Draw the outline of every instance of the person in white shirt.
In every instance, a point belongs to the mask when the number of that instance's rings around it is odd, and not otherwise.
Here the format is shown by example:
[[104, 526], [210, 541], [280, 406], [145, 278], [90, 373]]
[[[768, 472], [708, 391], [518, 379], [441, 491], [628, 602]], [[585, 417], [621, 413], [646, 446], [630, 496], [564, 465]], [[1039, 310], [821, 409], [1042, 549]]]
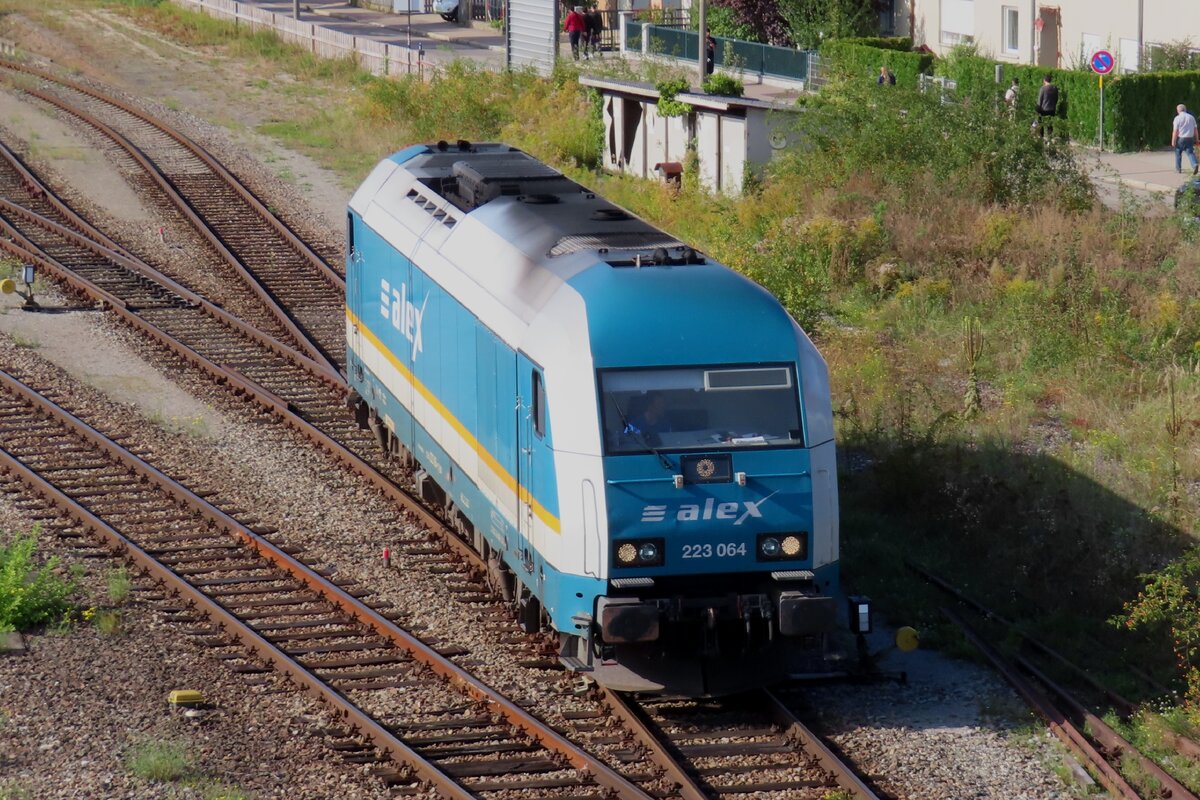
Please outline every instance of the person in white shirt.
[[1173, 119], [1172, 134], [1172, 144], [1175, 154], [1175, 166], [1177, 174], [1182, 172], [1182, 153], [1187, 153], [1192, 166], [1193, 176], [1200, 170], [1195, 152], [1195, 147], [1197, 132], [1197, 120], [1187, 109], [1184, 104], [1178, 104], [1177, 109], [1177, 116]]

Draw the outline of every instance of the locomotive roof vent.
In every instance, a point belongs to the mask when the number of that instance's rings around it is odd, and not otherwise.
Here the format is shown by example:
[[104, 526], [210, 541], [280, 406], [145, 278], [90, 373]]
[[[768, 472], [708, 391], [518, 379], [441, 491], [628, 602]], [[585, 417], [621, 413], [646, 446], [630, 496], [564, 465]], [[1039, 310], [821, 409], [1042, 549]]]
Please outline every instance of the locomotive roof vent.
[[571, 188], [574, 184], [557, 170], [531, 159], [523, 153], [513, 153], [485, 159], [463, 160], [455, 162], [451, 169], [451, 176], [456, 179], [458, 199], [467, 210], [478, 208], [500, 196], [558, 194]]
[[604, 250], [599, 251], [610, 266], [617, 268], [638, 268], [652, 266], [678, 266], [700, 264], [706, 263], [705, 258], [691, 247], [674, 242], [672, 246], [661, 246], [655, 247], [651, 250], [617, 256]]
[[590, 219], [600, 221], [622, 221], [632, 219], [631, 215], [621, 209], [612, 207], [606, 208], [598, 208], [591, 213]]

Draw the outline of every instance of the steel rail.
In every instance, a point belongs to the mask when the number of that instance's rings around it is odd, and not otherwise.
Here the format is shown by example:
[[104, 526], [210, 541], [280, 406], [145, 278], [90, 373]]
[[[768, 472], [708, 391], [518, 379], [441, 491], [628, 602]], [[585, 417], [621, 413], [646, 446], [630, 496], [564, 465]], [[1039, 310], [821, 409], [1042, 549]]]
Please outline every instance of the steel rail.
[[200, 160], [227, 183], [257, 214], [288, 242], [298, 255], [310, 262], [334, 287], [345, 290], [345, 280], [335, 271], [298, 236], [214, 157], [205, 149], [180, 132], [164, 124], [145, 112], [116, 98], [108, 96], [92, 88], [29, 65], [0, 58], [0, 67], [35, 76], [67, 87], [118, 108], [150, 125], [177, 142]]
[[[0, 197], [0, 215], [6, 214], [19, 217], [121, 268], [152, 281], [191, 305], [202, 310], [215, 320], [255, 341], [281, 357], [294, 363], [331, 387], [345, 391], [349, 386], [340, 374], [219, 307], [150, 266], [24, 207]], [[78, 291], [82, 282], [92, 283], [64, 267], [51, 270], [52, 275]], [[26, 243], [26, 247], [46, 255], [43, 250], [0, 216], [0, 227]]]
[[652, 731], [650, 722], [625, 697], [623, 693], [613, 691], [601, 686], [596, 690], [599, 699], [625, 726], [635, 737], [638, 742], [647, 752], [651, 760], [663, 770], [665, 777], [676, 785], [676, 791], [683, 800], [708, 800], [709, 795], [690, 774], [685, 771], [677, 758], [670, 753], [662, 739]]
[[20, 178], [22, 184], [30, 194], [41, 198], [65, 218], [78, 230], [110, 250], [132, 258], [132, 254], [75, 212], [49, 187], [34, 173], [26, 165], [8, 146], [0, 141], [0, 155]]
[[[622, 798], [651, 800], [645, 792], [495, 690], [328, 579], [154, 467], [1, 369], [0, 386], [53, 416], [56, 421], [171, 496], [206, 521], [213, 523], [282, 569], [355, 620], [371, 628], [385, 640], [404, 651], [458, 689], [483, 704], [578, 769], [589, 773], [598, 783]], [[204, 606], [221, 610], [218, 616], [227, 633], [277, 665], [308, 688], [337, 699], [336, 708], [366, 730], [371, 741], [391, 753], [394, 748], [389, 739], [401, 745], [395, 752], [406, 764], [412, 759], [424, 760], [369, 717], [311, 675], [303, 667], [258, 634], [248, 629], [225, 609], [189, 585], [119, 533], [113, 532], [127, 549], [136, 549], [138, 564], [154, 563], [156, 577], [164, 572], [172, 576], [172, 585], [185, 585], [205, 601]], [[105, 528], [111, 528], [44, 480], [39, 480], [42, 485]], [[450, 779], [430, 764], [428, 778], [440, 787]], [[6, 450], [4, 456], [19, 464]], [[420, 772], [424, 767], [414, 763], [413, 767]]]
[[1015, 633], [1031, 646], [1071, 671], [1095, 689], [1102, 693], [1121, 709], [1121, 713], [1126, 717], [1130, 716], [1137, 710], [1138, 706], [1102, 684], [1083, 668], [1075, 664], [1053, 649], [1021, 630], [1012, 622], [961, 591], [947, 581], [924, 568], [910, 562], [906, 562], [907, 567], [928, 582], [981, 614], [984, 618], [993, 619]]
[[234, 616], [215, 601], [178, 577], [143, 550], [27, 467], [0, 446], [4, 467], [18, 475], [27, 486], [62, 509], [77, 523], [108, 542], [113, 550], [124, 555], [159, 583], [168, 586], [194, 606], [202, 609], [225, 633], [259, 657], [273, 664], [306, 691], [317, 696], [338, 712], [354, 730], [396, 761], [409, 767], [425, 781], [434, 785], [443, 796], [466, 800], [474, 797], [433, 765], [423, 759], [380, 725], [368, 717], [333, 689], [320, 681], [301, 665], [259, 634], [238, 622]]
[[[324, 361], [317, 361], [287, 344], [262, 332], [199, 295], [135, 256], [76, 212], [33, 172], [27, 168], [18, 156], [0, 141], [0, 157], [18, 174], [30, 193], [45, 201], [76, 230], [60, 234], [73, 242], [140, 274], [196, 305], [219, 317], [229, 325], [262, 341], [282, 356], [291, 360], [323, 380], [345, 390], [349, 386], [339, 372]], [[12, 202], [0, 199], [9, 210], [58, 233], [62, 228], [43, 216]], [[278, 316], [267, 309], [273, 318]], [[46, 220], [48, 224], [43, 224], [38, 220]]]
[[1087, 738], [1066, 717], [1063, 713], [1021, 676], [980, 636], [955, 612], [947, 608], [941, 608], [942, 613], [958, 626], [968, 640], [992, 663], [994, 667], [1026, 701], [1032, 709], [1045, 719], [1054, 734], [1076, 755], [1093, 765], [1098, 772], [1099, 781], [1113, 794], [1132, 800], [1141, 800], [1138, 794], [1095, 748]]
[[[197, 213], [166, 176], [134, 145], [125, 137], [100, 120], [83, 110], [74, 108], [61, 99], [35, 89], [24, 89], [26, 93], [38, 98], [80, 119], [108, 137], [138, 163], [143, 170], [225, 262], [239, 274], [248, 287], [295, 340], [310, 358], [337, 373], [337, 367], [325, 354], [321, 347], [307, 334], [264, 286], [256, 279], [248, 268]], [[6, 66], [1, 59], [0, 66]]]
[[821, 765], [833, 775], [840, 788], [863, 800], [879, 800], [878, 795], [844, 762], [839, 758], [806, 726], [796, 716], [776, 695], [767, 689], [759, 690], [776, 722], [785, 728], [787, 735], [795, 739], [805, 750], [815, 757]]
[[1196, 795], [1185, 787], [1158, 764], [1150, 759], [1099, 717], [1083, 706], [1067, 691], [1025, 658], [1016, 657], [1017, 665], [1035, 678], [1054, 694], [1078, 716], [1084, 720], [1085, 727], [1096, 741], [1109, 753], [1116, 757], [1126, 753], [1134, 757], [1142, 769], [1160, 784], [1160, 796], [1174, 800], [1197, 800]]
[[[346, 467], [373, 485], [388, 499], [413, 516], [420, 525], [437, 530], [445, 530], [445, 524], [411, 495], [351, 450], [300, 416], [294, 407], [240, 373], [211, 361], [180, 342], [130, 309], [124, 300], [72, 274], [71, 279], [84, 293], [111, 309], [118, 317], [168, 350], [213, 377], [218, 384], [222, 384], [280, 418], [284, 423], [329, 453]], [[49, 272], [69, 274], [69, 270], [46, 256], [25, 248], [16, 243], [0, 239], [0, 249], [37, 265]], [[481, 557], [459, 537], [449, 531], [440, 539], [476, 571], [482, 572], [487, 568]]]

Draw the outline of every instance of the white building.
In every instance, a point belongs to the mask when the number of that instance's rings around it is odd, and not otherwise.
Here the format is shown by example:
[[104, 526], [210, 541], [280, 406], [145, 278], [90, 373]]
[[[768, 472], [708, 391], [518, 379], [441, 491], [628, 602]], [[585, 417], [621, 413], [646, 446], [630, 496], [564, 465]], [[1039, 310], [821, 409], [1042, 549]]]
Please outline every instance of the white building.
[[1156, 49], [1166, 43], [1190, 40], [1193, 46], [1200, 49], [1200, 4], [1166, 0], [1056, 0], [1055, 5], [1044, 5], [1036, 0], [893, 0], [892, 27], [897, 35], [912, 35], [915, 44], [925, 44], [941, 55], [956, 44], [973, 42], [981, 53], [1000, 61], [1066, 68], [1086, 65], [1096, 50], [1105, 49], [1114, 54], [1117, 72], [1130, 72], [1152, 66]]
[[675, 118], [658, 115], [659, 90], [647, 84], [583, 75], [579, 83], [597, 89], [603, 98], [604, 142], [603, 168], [644, 178], [677, 178], [691, 146], [695, 148], [700, 185], [712, 192], [740, 196], [746, 176], [759, 174], [776, 152], [797, 143], [794, 115], [800, 112], [796, 106], [768, 101], [682, 92], [675, 98], [692, 106], [692, 112]]

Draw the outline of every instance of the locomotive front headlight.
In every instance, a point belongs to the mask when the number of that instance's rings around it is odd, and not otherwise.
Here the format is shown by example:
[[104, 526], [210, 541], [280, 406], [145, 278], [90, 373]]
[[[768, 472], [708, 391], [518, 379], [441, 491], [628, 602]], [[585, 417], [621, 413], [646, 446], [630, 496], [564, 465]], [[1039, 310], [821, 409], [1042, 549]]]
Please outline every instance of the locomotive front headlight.
[[768, 558], [776, 558], [780, 554], [781, 546], [779, 540], [773, 537], [767, 537], [760, 540], [759, 547], [761, 554]]
[[665, 540], [661, 538], [652, 538], [642, 539], [636, 539], [620, 540], [613, 543], [613, 566], [621, 568], [641, 568], [662, 566], [665, 561], [664, 549], [665, 545]]
[[785, 557], [790, 558], [802, 557], [802, 542], [800, 537], [795, 535], [787, 535], [782, 539], [781, 546], [782, 552]]

